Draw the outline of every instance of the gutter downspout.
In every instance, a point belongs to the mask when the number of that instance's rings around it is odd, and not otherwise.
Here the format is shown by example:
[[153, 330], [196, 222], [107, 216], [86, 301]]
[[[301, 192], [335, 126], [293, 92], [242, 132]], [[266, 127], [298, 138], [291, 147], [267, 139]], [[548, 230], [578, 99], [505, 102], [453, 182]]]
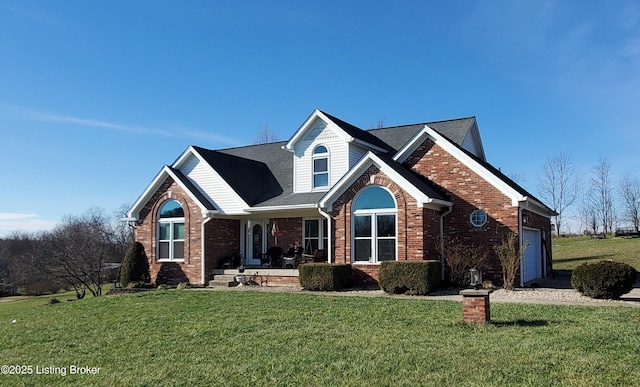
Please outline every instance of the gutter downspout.
[[206, 241], [205, 234], [205, 226], [209, 221], [213, 219], [213, 217], [209, 216], [204, 220], [201, 225], [201, 281], [203, 285], [207, 285], [205, 283], [206, 276], [205, 269], [205, 263], [206, 259], [205, 248], [206, 243], [204, 242]]
[[332, 227], [331, 216], [321, 208], [319, 207], [318, 206], [318, 211], [323, 217], [327, 219], [327, 233], [330, 235], [327, 235], [327, 246], [325, 248], [327, 252], [327, 262], [331, 264], [332, 258], [332, 237], [331, 233]]
[[444, 280], [445, 272], [445, 268], [444, 245], [444, 217], [449, 214], [453, 211], [453, 205], [451, 205], [446, 212], [442, 213], [439, 218], [440, 226], [440, 248], [441, 254], [440, 252], [441, 258], [440, 256], [441, 264], [441, 280]]
[[[519, 252], [521, 252], [524, 241], [523, 228], [523, 211], [529, 207], [529, 204], [525, 196], [525, 200], [521, 201], [518, 210], [518, 222], [519, 244]], [[520, 286], [523, 287], [524, 285], [524, 264], [523, 257], [520, 257]]]

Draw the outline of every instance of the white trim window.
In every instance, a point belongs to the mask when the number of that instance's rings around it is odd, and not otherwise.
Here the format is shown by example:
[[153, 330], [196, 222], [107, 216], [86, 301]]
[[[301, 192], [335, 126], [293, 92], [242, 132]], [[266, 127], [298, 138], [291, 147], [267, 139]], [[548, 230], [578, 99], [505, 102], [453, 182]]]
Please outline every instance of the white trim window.
[[312, 161], [312, 189], [323, 188], [327, 188], [329, 185], [329, 153], [327, 148], [323, 145], [319, 145], [314, 148], [313, 152]]
[[185, 225], [184, 215], [184, 211], [180, 203], [175, 200], [167, 200], [160, 208], [158, 215], [158, 249], [157, 256], [159, 261], [180, 261], [184, 260]]
[[328, 223], [326, 218], [311, 218], [309, 219], [304, 219], [303, 242], [304, 254], [314, 254], [315, 250], [323, 249], [327, 246], [328, 230]]
[[385, 260], [396, 260], [397, 254], [397, 209], [395, 201], [390, 192], [379, 186], [370, 186], [362, 191], [355, 199], [353, 217], [353, 261], [360, 263], [378, 263]]

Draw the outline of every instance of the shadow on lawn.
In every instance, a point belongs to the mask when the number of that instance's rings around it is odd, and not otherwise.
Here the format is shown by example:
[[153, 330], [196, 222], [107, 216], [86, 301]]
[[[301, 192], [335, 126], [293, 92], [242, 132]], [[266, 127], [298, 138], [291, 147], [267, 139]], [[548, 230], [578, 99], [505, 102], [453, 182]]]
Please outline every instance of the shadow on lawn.
[[539, 327], [548, 326], [549, 322], [545, 320], [524, 320], [521, 319], [513, 321], [490, 321], [491, 324], [497, 327], [515, 327], [513, 326], [522, 327]]
[[617, 255], [615, 254], [606, 254], [602, 255], [597, 255], [584, 257], [580, 257], [561, 259], [555, 259], [553, 260], [554, 264], [557, 263], [565, 263], [569, 262], [578, 263], [593, 261], [603, 260], [607, 259], [611, 259]]

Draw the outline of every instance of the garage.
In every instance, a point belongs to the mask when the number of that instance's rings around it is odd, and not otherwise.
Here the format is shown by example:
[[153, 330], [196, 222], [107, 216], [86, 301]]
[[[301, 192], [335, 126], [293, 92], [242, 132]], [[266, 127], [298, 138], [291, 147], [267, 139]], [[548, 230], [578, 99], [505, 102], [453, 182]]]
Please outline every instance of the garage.
[[525, 228], [523, 231], [523, 239], [525, 244], [527, 244], [523, 258], [522, 270], [523, 268], [522, 279], [524, 283], [543, 277], [542, 276], [542, 266], [543, 262], [541, 244], [541, 231], [536, 229], [529, 229]]

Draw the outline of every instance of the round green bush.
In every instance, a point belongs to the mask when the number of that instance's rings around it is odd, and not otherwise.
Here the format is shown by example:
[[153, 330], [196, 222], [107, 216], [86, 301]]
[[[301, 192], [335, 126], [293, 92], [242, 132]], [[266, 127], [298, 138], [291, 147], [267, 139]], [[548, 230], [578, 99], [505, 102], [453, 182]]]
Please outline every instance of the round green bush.
[[637, 278], [637, 271], [631, 266], [627, 264], [608, 260], [595, 263], [585, 263], [575, 268], [572, 274], [571, 281], [572, 287], [584, 295], [593, 298], [616, 299], [632, 290]]

